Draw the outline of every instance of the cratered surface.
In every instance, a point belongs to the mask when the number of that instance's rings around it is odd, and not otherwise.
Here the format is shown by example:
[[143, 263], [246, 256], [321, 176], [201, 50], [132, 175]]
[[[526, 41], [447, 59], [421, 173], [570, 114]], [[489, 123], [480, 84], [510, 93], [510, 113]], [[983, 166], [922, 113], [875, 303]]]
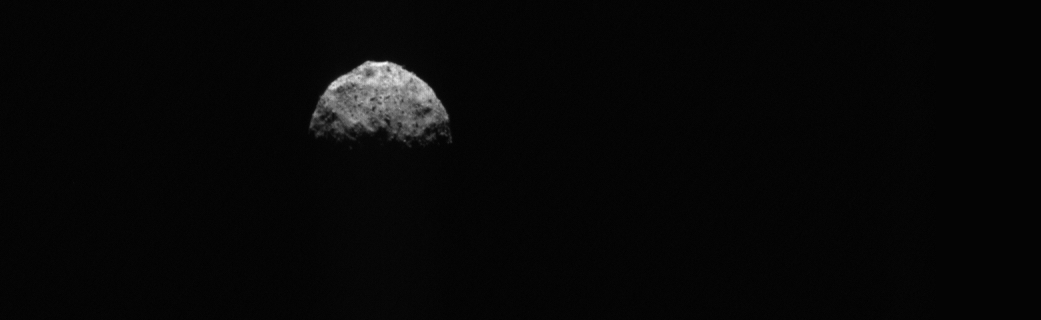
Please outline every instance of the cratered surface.
[[335, 80], [320, 98], [311, 120], [310, 131], [317, 137], [359, 144], [391, 144], [407, 146], [423, 146], [452, 143], [448, 114], [429, 86], [415, 75], [395, 63], [367, 61], [359, 67]]

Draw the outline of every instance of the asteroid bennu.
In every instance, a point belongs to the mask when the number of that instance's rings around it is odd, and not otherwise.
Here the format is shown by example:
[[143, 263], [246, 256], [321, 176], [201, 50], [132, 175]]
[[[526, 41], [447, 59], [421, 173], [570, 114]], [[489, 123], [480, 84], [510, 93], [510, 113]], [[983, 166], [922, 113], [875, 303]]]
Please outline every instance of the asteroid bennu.
[[374, 142], [399, 144], [406, 146], [421, 146], [452, 143], [448, 114], [429, 86], [415, 75], [395, 63], [368, 61], [332, 82], [321, 97], [311, 119], [310, 130], [316, 137], [356, 143]]

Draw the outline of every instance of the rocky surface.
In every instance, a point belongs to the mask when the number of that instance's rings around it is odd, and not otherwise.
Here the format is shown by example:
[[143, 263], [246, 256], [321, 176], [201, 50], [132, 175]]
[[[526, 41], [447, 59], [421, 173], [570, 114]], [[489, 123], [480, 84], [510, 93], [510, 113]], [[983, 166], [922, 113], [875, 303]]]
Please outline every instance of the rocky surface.
[[423, 146], [452, 143], [447, 111], [426, 83], [400, 66], [390, 62], [376, 62], [368, 61], [332, 83], [321, 97], [311, 119], [310, 130], [317, 137], [359, 144], [391, 144], [405, 146]]

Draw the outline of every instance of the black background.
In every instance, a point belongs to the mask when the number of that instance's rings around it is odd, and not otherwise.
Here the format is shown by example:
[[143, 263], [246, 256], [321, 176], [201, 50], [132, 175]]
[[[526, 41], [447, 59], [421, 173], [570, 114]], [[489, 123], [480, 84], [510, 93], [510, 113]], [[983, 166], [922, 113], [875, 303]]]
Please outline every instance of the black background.
[[[25, 141], [11, 174], [25, 180], [10, 198], [28, 200], [14, 212], [30, 213], [20, 226], [32, 236], [18, 239], [25, 283], [15, 287], [31, 304], [20, 305], [37, 314], [172, 315], [185, 318], [244, 316], [381, 319], [587, 317], [602, 315], [658, 318], [681, 314], [771, 318], [916, 318], [924, 316], [927, 299], [924, 150], [929, 132], [924, 107], [927, 15], [910, 5], [725, 6], [669, 7], [618, 4], [581, 7], [490, 4], [459, 6], [382, 1], [307, 8], [263, 5], [216, 7], [117, 6], [29, 10], [40, 17], [23, 29], [24, 89], [34, 95], [26, 107], [42, 114], [14, 119], [13, 134]], [[418, 150], [350, 150], [311, 138], [306, 129], [318, 98], [333, 79], [370, 60], [399, 63], [429, 84], [450, 113], [454, 145]]]

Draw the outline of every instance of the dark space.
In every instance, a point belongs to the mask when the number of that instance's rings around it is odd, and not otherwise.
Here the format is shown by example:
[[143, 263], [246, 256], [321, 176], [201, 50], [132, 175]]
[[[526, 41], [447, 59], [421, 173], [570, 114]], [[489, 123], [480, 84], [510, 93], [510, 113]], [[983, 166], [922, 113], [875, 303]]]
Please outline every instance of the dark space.
[[[16, 306], [44, 318], [66, 314], [120, 316], [168, 315], [180, 318], [531, 319], [548, 317], [909, 319], [926, 318], [930, 307], [925, 153], [931, 131], [924, 86], [930, 23], [927, 11], [914, 5], [720, 6], [661, 7], [617, 4], [581, 7], [498, 4], [459, 6], [383, 1], [308, 8], [287, 6], [169, 7], [139, 5], [25, 10], [39, 15], [22, 33], [26, 90], [47, 87], [26, 106], [43, 113], [28, 120], [9, 120], [25, 141], [11, 175], [21, 184], [11, 196], [16, 228], [29, 236], [15, 240], [20, 281], [10, 286], [25, 302]], [[429, 84], [450, 114], [453, 143], [445, 147], [351, 149], [309, 135], [308, 125], [318, 99], [330, 82], [367, 60], [399, 63]]]

